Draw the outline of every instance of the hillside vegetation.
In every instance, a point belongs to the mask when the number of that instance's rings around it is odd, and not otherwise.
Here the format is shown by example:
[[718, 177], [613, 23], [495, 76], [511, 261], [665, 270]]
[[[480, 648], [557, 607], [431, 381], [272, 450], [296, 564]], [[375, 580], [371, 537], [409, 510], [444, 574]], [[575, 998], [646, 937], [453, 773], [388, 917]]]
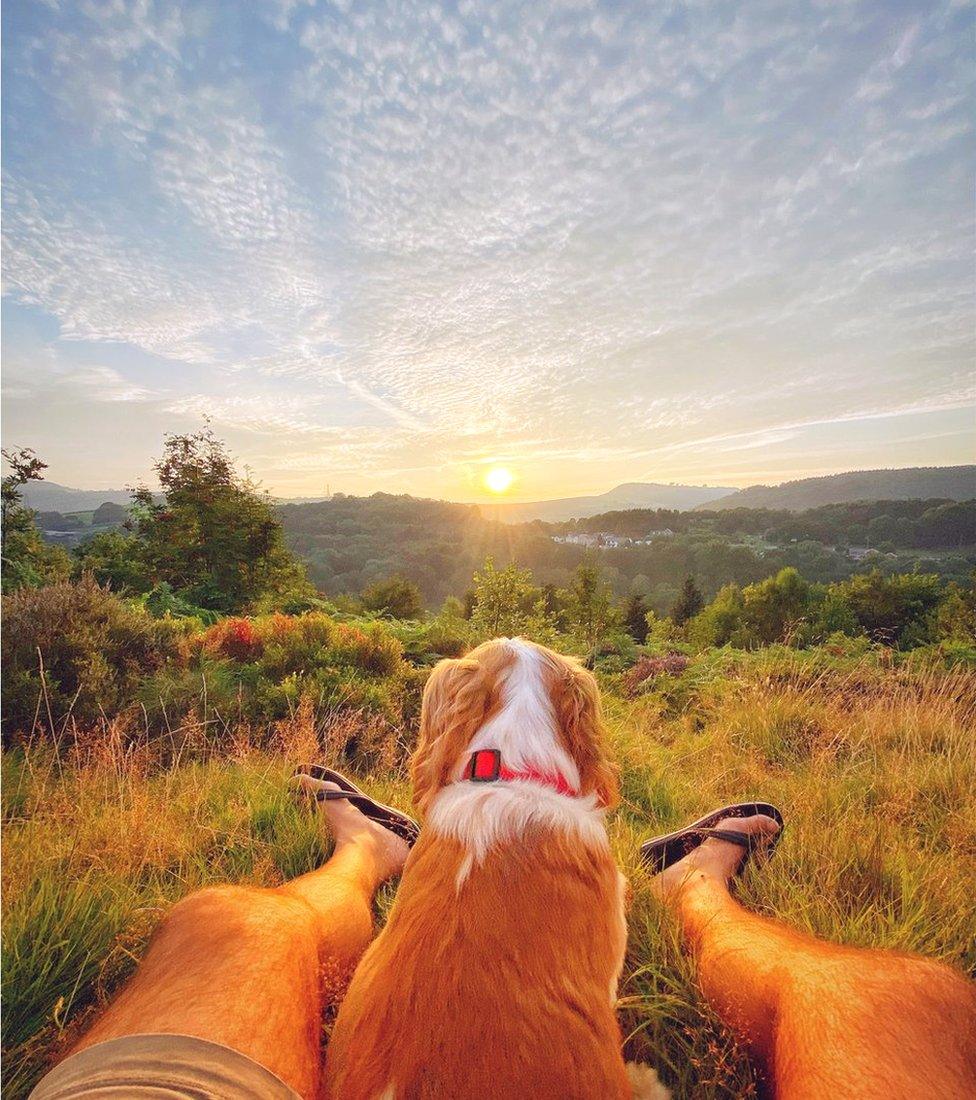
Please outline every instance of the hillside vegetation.
[[884, 499], [888, 500], [939, 497], [954, 500], [968, 500], [976, 497], [976, 465], [871, 470], [851, 472], [786, 482], [777, 486], [757, 485], [733, 493], [705, 506], [712, 510], [743, 508], [772, 508], [799, 511], [827, 504]]
[[[418, 585], [427, 607], [435, 607], [450, 595], [464, 596], [472, 573], [488, 555], [501, 564], [515, 561], [531, 569], [540, 583], [563, 587], [589, 552], [587, 547], [553, 540], [576, 533], [599, 532], [643, 540], [649, 533], [670, 530], [674, 536], [653, 538], [649, 543], [600, 550], [601, 568], [618, 597], [638, 591], [660, 614], [666, 612], [686, 575], [694, 575], [706, 596], [712, 597], [726, 583], [750, 584], [792, 566], [814, 581], [833, 581], [878, 567], [887, 573], [921, 571], [960, 581], [976, 567], [976, 502], [959, 503], [944, 499], [889, 501], [830, 506], [798, 514], [783, 510], [743, 509], [727, 512], [679, 512], [668, 509], [628, 509], [559, 524], [504, 524], [484, 519], [473, 506], [376, 493], [368, 498], [338, 496], [329, 501], [283, 507], [279, 510], [288, 546], [306, 565], [313, 583], [332, 594], [355, 592], [382, 578], [399, 573]], [[853, 561], [844, 549], [851, 544], [875, 551], [867, 561]]]
[[[437, 614], [427, 611], [417, 582], [377, 570], [358, 596], [318, 590], [290, 550], [274, 503], [236, 472], [222, 444], [206, 432], [167, 438], [159, 469], [162, 495], [137, 495], [131, 530], [98, 535], [72, 556], [43, 542], [20, 492], [44, 467], [32, 452], [19, 452], [3, 485], [3, 1069], [5, 1094], [17, 1100], [130, 973], [167, 906], [199, 886], [224, 881], [272, 885], [320, 864], [330, 847], [310, 816], [286, 797], [286, 779], [294, 764], [314, 758], [351, 772], [382, 800], [409, 808], [406, 765], [415, 741], [421, 692], [432, 665], [493, 636], [524, 635], [581, 658], [599, 677], [622, 781], [622, 803], [609, 819], [614, 848], [633, 885], [629, 950], [619, 1007], [627, 1055], [655, 1063], [678, 1098], [747, 1097], [757, 1086], [747, 1059], [702, 1003], [671, 923], [655, 905], [635, 855], [640, 841], [728, 802], [761, 797], [783, 808], [788, 832], [769, 866], [751, 866], [740, 890], [748, 904], [837, 941], [918, 951], [971, 970], [975, 967], [976, 825], [976, 586], [935, 571], [896, 572], [888, 556], [836, 578], [805, 575], [781, 556], [718, 539], [723, 523], [743, 524], [742, 512], [700, 517], [656, 544], [633, 550], [643, 568], [667, 567], [676, 582], [667, 592], [643, 582], [620, 591], [625, 550], [590, 551], [555, 541], [544, 526], [487, 524], [472, 508], [388, 497], [334, 501], [321, 511], [336, 569], [353, 570], [379, 529], [387, 552], [445, 574], [451, 586]], [[946, 539], [972, 520], [967, 507], [928, 502], [880, 512], [862, 508], [799, 518], [813, 534], [888, 516], [904, 537]], [[536, 572], [514, 560], [535, 547], [544, 557]], [[377, 903], [383, 921], [395, 891], [388, 887]]]
[[[752, 1096], [755, 1078], [743, 1053], [702, 1003], [672, 923], [653, 901], [636, 855], [639, 842], [726, 802], [762, 797], [783, 808], [788, 830], [772, 862], [748, 870], [739, 895], [758, 910], [839, 942], [917, 951], [972, 971], [976, 964], [972, 898], [976, 893], [976, 680], [972, 669], [892, 663], [881, 652], [846, 658], [836, 653], [767, 650], [754, 654], [711, 653], [677, 671], [658, 671], [635, 690], [613, 675], [602, 674], [612, 744], [622, 769], [623, 802], [609, 819], [614, 849], [633, 886], [628, 957], [618, 1002], [627, 1055], [654, 1063], [680, 1100]], [[23, 1097], [45, 1066], [130, 973], [160, 917], [175, 900], [206, 883], [226, 881], [272, 885], [320, 864], [330, 842], [286, 795], [286, 778], [293, 764], [313, 757], [349, 770], [374, 795], [407, 810], [411, 801], [404, 766], [414, 734], [414, 724], [390, 725], [370, 746], [350, 735], [349, 719], [296, 713], [275, 727], [273, 741], [255, 739], [252, 727], [216, 721], [203, 700], [197, 713], [161, 739], [114, 719], [54, 744], [35, 742], [4, 755], [4, 1088], [11, 1100]], [[378, 918], [383, 921], [394, 892], [390, 887], [379, 897]]]

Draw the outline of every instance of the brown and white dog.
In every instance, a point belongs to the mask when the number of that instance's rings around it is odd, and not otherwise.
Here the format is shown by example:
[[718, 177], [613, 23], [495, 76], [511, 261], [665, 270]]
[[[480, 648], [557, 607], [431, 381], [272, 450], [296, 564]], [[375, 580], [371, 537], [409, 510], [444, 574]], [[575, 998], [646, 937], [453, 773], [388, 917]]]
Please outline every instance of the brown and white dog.
[[626, 941], [623, 880], [610, 853], [603, 815], [618, 799], [617, 776], [606, 755], [598, 689], [593, 676], [574, 661], [528, 641], [503, 639], [481, 645], [463, 659], [442, 661], [433, 671], [424, 694], [419, 743], [411, 765], [415, 801], [426, 822], [408, 861], [387, 925], [360, 962], [338, 1015], [327, 1053], [325, 1077], [329, 1096], [345, 1100], [418, 1100], [432, 1098], [629, 1100], [635, 1089], [623, 1060], [614, 1004]]

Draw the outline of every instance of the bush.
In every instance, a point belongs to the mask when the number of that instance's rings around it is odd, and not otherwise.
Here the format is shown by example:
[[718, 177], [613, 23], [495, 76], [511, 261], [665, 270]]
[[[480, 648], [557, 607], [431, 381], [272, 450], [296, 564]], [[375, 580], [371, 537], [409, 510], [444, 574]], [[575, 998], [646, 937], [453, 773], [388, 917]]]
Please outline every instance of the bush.
[[4, 625], [2, 647], [5, 674], [3, 684], [4, 737], [29, 733], [35, 722], [52, 737], [69, 714], [80, 722], [121, 711], [134, 700], [141, 682], [168, 661], [179, 661], [184, 657], [183, 631], [173, 620], [154, 620], [151, 616], [100, 587], [92, 577], [86, 577], [78, 582], [64, 582], [41, 589], [23, 589], [3, 599]]
[[230, 734], [233, 722], [244, 722], [266, 735], [273, 724], [290, 718], [304, 707], [312, 727], [321, 730], [334, 721], [336, 713], [359, 713], [367, 723], [376, 717], [395, 724], [403, 721], [406, 707], [412, 708], [409, 667], [403, 658], [403, 648], [384, 623], [353, 624], [340, 623], [319, 611], [296, 616], [279, 613], [252, 618], [234, 617], [223, 619], [193, 639], [193, 657], [187, 668], [163, 668], [144, 685], [139, 696], [153, 726], [172, 728], [188, 715], [203, 723], [210, 739]]
[[416, 619], [423, 611], [422, 599], [419, 587], [413, 582], [398, 575], [373, 583], [362, 592], [362, 600], [365, 608], [386, 618], [401, 619]]
[[663, 674], [678, 676], [686, 670], [691, 662], [687, 656], [679, 653], [671, 653], [661, 656], [642, 656], [623, 679], [624, 687], [628, 696], [639, 694], [645, 684]]

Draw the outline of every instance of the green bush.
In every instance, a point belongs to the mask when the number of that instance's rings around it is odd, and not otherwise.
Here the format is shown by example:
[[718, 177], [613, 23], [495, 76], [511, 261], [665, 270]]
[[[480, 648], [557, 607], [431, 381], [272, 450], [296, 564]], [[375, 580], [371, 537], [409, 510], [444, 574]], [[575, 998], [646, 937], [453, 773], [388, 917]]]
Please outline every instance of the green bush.
[[119, 599], [88, 576], [77, 582], [63, 582], [40, 589], [24, 589], [3, 598], [4, 629], [2, 638], [4, 738], [29, 733], [35, 723], [53, 737], [69, 714], [81, 723], [116, 713], [134, 701], [144, 679], [169, 661], [179, 663], [184, 654], [183, 629], [174, 620], [155, 620], [145, 611]]

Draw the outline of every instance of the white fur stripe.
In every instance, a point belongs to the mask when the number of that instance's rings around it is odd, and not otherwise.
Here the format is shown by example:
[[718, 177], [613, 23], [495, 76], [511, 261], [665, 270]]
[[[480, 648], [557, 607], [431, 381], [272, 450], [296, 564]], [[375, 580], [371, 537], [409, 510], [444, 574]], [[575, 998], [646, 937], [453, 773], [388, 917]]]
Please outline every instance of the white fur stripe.
[[518, 638], [503, 640], [514, 658], [506, 674], [500, 711], [476, 732], [463, 759], [459, 761], [455, 778], [461, 779], [471, 753], [483, 749], [499, 749], [504, 766], [517, 770], [532, 768], [545, 774], [562, 776], [570, 788], [578, 790], [580, 783], [579, 771], [575, 762], [559, 740], [554, 710], [545, 682], [545, 659], [543, 651], [528, 641]]
[[515, 841], [527, 831], [534, 828], [567, 834], [583, 844], [605, 850], [609, 847], [602, 809], [595, 794], [572, 798], [530, 781], [518, 780], [483, 784], [466, 782], [452, 784], [442, 789], [432, 801], [425, 824], [425, 829], [462, 843], [477, 865], [494, 845]]

